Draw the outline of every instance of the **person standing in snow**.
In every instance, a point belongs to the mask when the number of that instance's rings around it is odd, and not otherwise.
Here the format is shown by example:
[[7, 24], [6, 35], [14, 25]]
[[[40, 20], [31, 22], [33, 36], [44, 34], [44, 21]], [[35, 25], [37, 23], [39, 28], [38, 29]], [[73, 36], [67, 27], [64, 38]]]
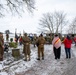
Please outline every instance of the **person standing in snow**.
[[60, 59], [61, 51], [61, 41], [58, 35], [59, 34], [55, 34], [54, 38], [52, 42], [54, 54], [55, 55], [55, 59]]
[[37, 43], [38, 51], [38, 56], [37, 60], [41, 60], [40, 59], [41, 56], [43, 61], [44, 59], [44, 49], [45, 39], [41, 33], [36, 42]]
[[35, 48], [36, 46], [36, 41], [37, 37], [35, 33], [34, 35], [33, 40], [33, 44]]
[[0, 31], [0, 61], [3, 61], [3, 57], [4, 51], [4, 42], [3, 35]]
[[23, 47], [23, 52], [25, 56], [25, 61], [27, 61], [27, 55], [29, 59], [30, 62], [30, 40], [28, 36], [27, 37], [27, 33], [24, 33], [24, 36], [22, 38], [22, 42], [24, 46]]
[[72, 41], [69, 35], [67, 35], [67, 36], [64, 40], [63, 42], [65, 47], [66, 58], [71, 58], [71, 47]]
[[74, 36], [74, 37], [75, 47], [76, 45], [76, 36]]

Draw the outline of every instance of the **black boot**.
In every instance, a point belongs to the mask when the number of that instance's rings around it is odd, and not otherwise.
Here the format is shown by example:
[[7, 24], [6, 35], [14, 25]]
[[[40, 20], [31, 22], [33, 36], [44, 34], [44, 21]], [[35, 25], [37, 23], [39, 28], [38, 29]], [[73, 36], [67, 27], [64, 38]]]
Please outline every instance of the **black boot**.
[[37, 58], [37, 60], [40, 60], [40, 58]]
[[44, 57], [42, 57], [42, 60], [44, 60]]

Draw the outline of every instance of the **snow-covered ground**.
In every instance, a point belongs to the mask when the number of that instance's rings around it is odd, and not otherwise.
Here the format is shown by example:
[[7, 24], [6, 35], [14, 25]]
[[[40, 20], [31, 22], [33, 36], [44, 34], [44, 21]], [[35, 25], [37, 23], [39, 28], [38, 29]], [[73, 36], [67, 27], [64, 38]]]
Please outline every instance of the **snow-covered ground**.
[[28, 62], [24, 61], [24, 54], [22, 52], [22, 48], [23, 50], [22, 46], [18, 46], [18, 47], [20, 50], [20, 55], [23, 56], [17, 59], [13, 57], [12, 56], [12, 49], [10, 48], [7, 54], [7, 52], [4, 52], [4, 60], [2, 61], [0, 61], [0, 75], [6, 75], [10, 74], [11, 75], [15, 75], [15, 71], [17, 73], [18, 72], [22, 72], [26, 71], [31, 67], [32, 67], [36, 60], [37, 55], [36, 51], [37, 53], [37, 48], [33, 48], [32, 44], [31, 47], [31, 61], [26, 61]]
[[[22, 48], [23, 50], [22, 46], [18, 46], [19, 50], [20, 48], [20, 53], [21, 57], [18, 59], [14, 59], [16, 58], [12, 57], [11, 53], [12, 55], [12, 49], [10, 48], [8, 53], [5, 52], [4, 55], [4, 60], [2, 61], [0, 61], [0, 75], [13, 75], [18, 74], [22, 73], [20, 74], [24, 73], [23, 74], [27, 71], [32, 67], [36, 66], [38, 62], [39, 64], [40, 62], [36, 60], [37, 56], [37, 47], [34, 48], [32, 44], [30, 47], [31, 51], [31, 60], [29, 61], [24, 61], [24, 54], [22, 52]], [[45, 60], [44, 61], [48, 64], [50, 61], [51, 65], [50, 63], [51, 67], [52, 67], [51, 70], [52, 71], [54, 71], [57, 66], [58, 70], [60, 70], [60, 72], [63, 72], [62, 69], [63, 66], [63, 70], [65, 68], [67, 68], [67, 62], [65, 59], [65, 52], [63, 44], [62, 46], [61, 49], [62, 47], [61, 52], [61, 59], [57, 61], [54, 59], [53, 51], [52, 46], [53, 45], [45, 45]], [[72, 59], [75, 55], [76, 58], [76, 49], [75, 51], [76, 48], [74, 47], [74, 43], [72, 46], [72, 51], [71, 49], [72, 53]], [[64, 64], [62, 63], [66, 63], [65, 65], [61, 66], [61, 64]], [[42, 60], [41, 65], [43, 65], [43, 61]], [[48, 57], [49, 57], [47, 62], [46, 59], [47, 61], [47, 56]], [[50, 60], [50, 56], [51, 57], [51, 61], [48, 60]], [[47, 68], [50, 68], [50, 65], [49, 67]], [[57, 62], [60, 61], [62, 62]], [[46, 73], [44, 74], [46, 75]]]

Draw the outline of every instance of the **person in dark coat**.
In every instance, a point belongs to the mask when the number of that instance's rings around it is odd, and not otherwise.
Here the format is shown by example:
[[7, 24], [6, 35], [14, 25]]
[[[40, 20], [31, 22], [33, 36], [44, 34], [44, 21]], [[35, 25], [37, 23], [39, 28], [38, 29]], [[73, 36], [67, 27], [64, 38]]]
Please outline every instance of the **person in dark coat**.
[[8, 43], [9, 39], [9, 34], [6, 34], [6, 40]]
[[19, 38], [16, 32], [15, 35], [15, 42], [18, 43], [18, 40]]
[[[41, 60], [40, 59], [41, 56], [44, 61], [44, 49], [45, 39], [41, 33], [39, 37], [37, 40], [38, 52], [38, 56], [37, 60]], [[40, 54], [41, 54], [41, 55], [40, 56]]]
[[3, 57], [4, 51], [4, 42], [3, 35], [0, 31], [0, 61], [3, 61]]
[[20, 34], [19, 40], [19, 44], [22, 45], [22, 36]]
[[27, 61], [27, 57], [28, 57], [30, 62], [30, 40], [28, 36], [27, 37], [27, 33], [24, 33], [24, 37], [23, 35], [22, 40], [23, 46], [24, 44], [23, 50], [25, 57], [25, 61]]

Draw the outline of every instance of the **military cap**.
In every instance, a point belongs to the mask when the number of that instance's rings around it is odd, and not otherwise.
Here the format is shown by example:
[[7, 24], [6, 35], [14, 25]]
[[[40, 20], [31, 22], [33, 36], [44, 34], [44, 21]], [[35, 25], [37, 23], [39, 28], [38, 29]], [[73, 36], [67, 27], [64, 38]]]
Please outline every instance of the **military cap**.
[[27, 36], [27, 33], [24, 33], [25, 36]]
[[41, 36], [43, 36], [42, 32], [40, 35]]

